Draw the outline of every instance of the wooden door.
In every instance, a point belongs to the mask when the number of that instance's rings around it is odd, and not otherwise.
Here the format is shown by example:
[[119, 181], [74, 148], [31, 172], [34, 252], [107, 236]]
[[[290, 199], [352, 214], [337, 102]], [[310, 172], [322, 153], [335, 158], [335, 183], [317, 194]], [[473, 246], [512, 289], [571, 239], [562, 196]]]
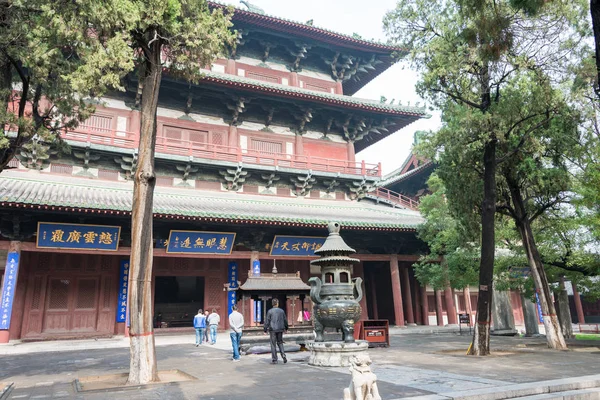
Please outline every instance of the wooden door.
[[76, 284], [74, 288], [74, 292], [73, 306], [70, 330], [80, 332], [95, 332], [98, 318], [99, 277], [76, 277]]
[[47, 282], [46, 299], [43, 325], [42, 329], [44, 333], [60, 333], [69, 331], [71, 324], [71, 311], [73, 307], [73, 289], [76, 283], [74, 278], [70, 277], [50, 277]]

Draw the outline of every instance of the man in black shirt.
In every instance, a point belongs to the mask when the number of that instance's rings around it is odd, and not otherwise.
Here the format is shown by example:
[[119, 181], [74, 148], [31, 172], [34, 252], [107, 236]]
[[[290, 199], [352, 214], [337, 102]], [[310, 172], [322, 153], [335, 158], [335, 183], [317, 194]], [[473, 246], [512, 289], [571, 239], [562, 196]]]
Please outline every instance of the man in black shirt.
[[270, 333], [270, 340], [272, 359], [272, 364], [277, 364], [278, 361], [276, 345], [279, 347], [280, 353], [284, 363], [287, 363], [287, 359], [285, 354], [283, 342], [283, 333], [288, 330], [288, 324], [285, 312], [280, 308], [278, 299], [272, 299], [272, 308], [267, 312], [266, 319], [264, 326], [264, 331]]

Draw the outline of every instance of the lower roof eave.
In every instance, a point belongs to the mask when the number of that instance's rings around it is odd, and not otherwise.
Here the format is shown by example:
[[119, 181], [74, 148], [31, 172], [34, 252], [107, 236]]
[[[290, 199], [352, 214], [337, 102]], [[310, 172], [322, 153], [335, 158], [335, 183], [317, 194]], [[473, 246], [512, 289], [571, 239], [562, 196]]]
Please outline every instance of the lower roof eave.
[[[190, 216], [173, 214], [155, 213], [152, 217], [165, 220], [186, 221], [197, 221], [218, 223], [251, 225], [266, 226], [278, 226], [312, 228], [327, 228], [327, 222], [319, 223], [310, 223], [290, 220], [286, 221], [277, 220], [216, 217]], [[24, 209], [44, 211], [68, 212], [85, 214], [118, 216], [131, 216], [131, 211], [116, 210], [110, 209], [95, 209], [64, 206], [0, 202], [0, 207], [12, 209]], [[384, 231], [407, 232], [416, 232], [418, 227], [401, 226], [390, 224], [353, 224], [345, 221], [343, 228], [347, 230], [364, 231]]]

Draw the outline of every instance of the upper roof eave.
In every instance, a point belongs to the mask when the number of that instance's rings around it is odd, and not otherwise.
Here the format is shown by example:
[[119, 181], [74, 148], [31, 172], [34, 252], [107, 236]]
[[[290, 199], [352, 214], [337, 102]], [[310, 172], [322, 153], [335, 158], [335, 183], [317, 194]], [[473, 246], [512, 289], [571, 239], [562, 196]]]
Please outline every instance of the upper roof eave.
[[348, 96], [308, 90], [303, 88], [287, 86], [279, 84], [269, 83], [238, 76], [219, 73], [205, 70], [199, 82], [211, 83], [219, 85], [233, 86], [252, 91], [257, 91], [269, 95], [275, 95], [329, 104], [346, 108], [360, 109], [364, 111], [391, 115], [404, 116], [411, 116], [419, 118], [428, 118], [431, 116], [426, 112], [426, 108], [395, 105], [364, 99]]
[[[390, 55], [395, 52], [406, 52], [404, 48], [364, 39], [351, 36], [299, 22], [265, 14], [256, 13], [233, 6], [234, 10], [233, 20], [263, 27], [286, 33], [290, 33], [326, 43], [361, 51], [388, 54]], [[210, 7], [224, 9], [230, 6], [216, 1], [208, 1]]]

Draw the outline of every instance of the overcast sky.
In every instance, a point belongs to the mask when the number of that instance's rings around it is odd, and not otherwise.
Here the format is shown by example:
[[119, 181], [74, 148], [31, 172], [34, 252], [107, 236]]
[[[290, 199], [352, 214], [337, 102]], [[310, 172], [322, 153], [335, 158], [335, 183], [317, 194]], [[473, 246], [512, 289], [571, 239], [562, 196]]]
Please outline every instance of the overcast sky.
[[[267, 14], [302, 22], [312, 19], [315, 26], [346, 34], [357, 33], [364, 38], [385, 41], [382, 24], [384, 14], [395, 6], [395, 0], [253, 0], [249, 2], [264, 9]], [[432, 117], [416, 122], [371, 146], [357, 155], [357, 160], [364, 160], [371, 163], [382, 162], [384, 173], [388, 173], [400, 166], [409, 153], [415, 131], [434, 129], [440, 126], [439, 113], [432, 113]], [[414, 87], [418, 75], [400, 62], [393, 66], [373, 80], [357, 93], [356, 97], [375, 99], [385, 96], [388, 100], [396, 99], [396, 103], [401, 100], [402, 104], [424, 102], [416, 95]], [[225, 1], [243, 8], [242, 4], [234, 0]]]

